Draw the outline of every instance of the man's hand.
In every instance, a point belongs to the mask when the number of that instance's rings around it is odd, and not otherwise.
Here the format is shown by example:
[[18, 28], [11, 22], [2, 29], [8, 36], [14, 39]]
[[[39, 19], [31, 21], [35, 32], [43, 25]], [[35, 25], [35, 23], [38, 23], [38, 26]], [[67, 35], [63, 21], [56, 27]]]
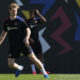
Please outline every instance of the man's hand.
[[37, 15], [40, 15], [40, 13], [38, 9], [36, 9], [35, 12]]
[[7, 34], [7, 32], [3, 31], [2, 32], [0, 36], [0, 45], [1, 45], [5, 38]]

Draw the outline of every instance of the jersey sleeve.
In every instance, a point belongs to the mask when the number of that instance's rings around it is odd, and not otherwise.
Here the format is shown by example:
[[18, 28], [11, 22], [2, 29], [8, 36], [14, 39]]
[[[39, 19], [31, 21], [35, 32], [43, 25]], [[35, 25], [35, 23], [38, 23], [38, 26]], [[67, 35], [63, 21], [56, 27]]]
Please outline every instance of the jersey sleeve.
[[3, 29], [6, 33], [7, 31], [7, 25], [5, 21], [3, 23]]
[[17, 15], [17, 20], [18, 18], [20, 22], [21, 20], [21, 25], [23, 29], [24, 29], [28, 28], [28, 24], [26, 22], [22, 17], [18, 16]]
[[28, 28], [28, 24], [24, 21], [22, 25], [24, 29]]
[[38, 20], [37, 18], [37, 23], [43, 25], [47, 24], [45, 23], [47, 22], [43, 22], [40, 18]]
[[23, 30], [24, 29], [28, 28], [28, 25], [24, 19], [22, 17], [22, 21], [21, 19], [22, 23]]

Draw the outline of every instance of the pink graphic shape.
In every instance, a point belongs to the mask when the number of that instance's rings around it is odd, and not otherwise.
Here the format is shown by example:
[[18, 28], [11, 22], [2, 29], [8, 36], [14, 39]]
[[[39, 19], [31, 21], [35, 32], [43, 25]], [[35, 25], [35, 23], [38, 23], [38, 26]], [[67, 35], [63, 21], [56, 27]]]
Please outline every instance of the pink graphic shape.
[[60, 51], [57, 55], [61, 55], [67, 52], [72, 50], [72, 47], [61, 37], [62, 33], [63, 35], [65, 31], [66, 32], [69, 28], [71, 28], [72, 25], [70, 21], [64, 11], [62, 7], [59, 7], [55, 14], [53, 16], [50, 20], [51, 22], [57, 18], [60, 17], [61, 21], [62, 21], [62, 25], [54, 32], [52, 33], [51, 37], [62, 46], [64, 47], [64, 49]]

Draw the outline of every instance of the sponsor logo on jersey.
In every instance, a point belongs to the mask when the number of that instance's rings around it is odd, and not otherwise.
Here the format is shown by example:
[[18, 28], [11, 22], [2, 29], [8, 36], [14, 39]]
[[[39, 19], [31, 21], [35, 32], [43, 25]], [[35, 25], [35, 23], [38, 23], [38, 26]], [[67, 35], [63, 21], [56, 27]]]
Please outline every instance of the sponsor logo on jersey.
[[7, 27], [7, 29], [8, 31], [16, 29], [17, 30], [19, 28], [15, 27]]

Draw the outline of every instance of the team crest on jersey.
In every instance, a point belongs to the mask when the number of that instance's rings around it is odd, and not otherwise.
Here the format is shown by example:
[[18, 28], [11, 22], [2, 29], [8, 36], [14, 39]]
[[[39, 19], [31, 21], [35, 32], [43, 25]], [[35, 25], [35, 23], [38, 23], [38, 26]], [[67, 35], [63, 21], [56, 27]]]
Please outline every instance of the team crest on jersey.
[[17, 24], [18, 23], [14, 23], [15, 27]]
[[35, 23], [37, 23], [37, 20], [35, 20]]

